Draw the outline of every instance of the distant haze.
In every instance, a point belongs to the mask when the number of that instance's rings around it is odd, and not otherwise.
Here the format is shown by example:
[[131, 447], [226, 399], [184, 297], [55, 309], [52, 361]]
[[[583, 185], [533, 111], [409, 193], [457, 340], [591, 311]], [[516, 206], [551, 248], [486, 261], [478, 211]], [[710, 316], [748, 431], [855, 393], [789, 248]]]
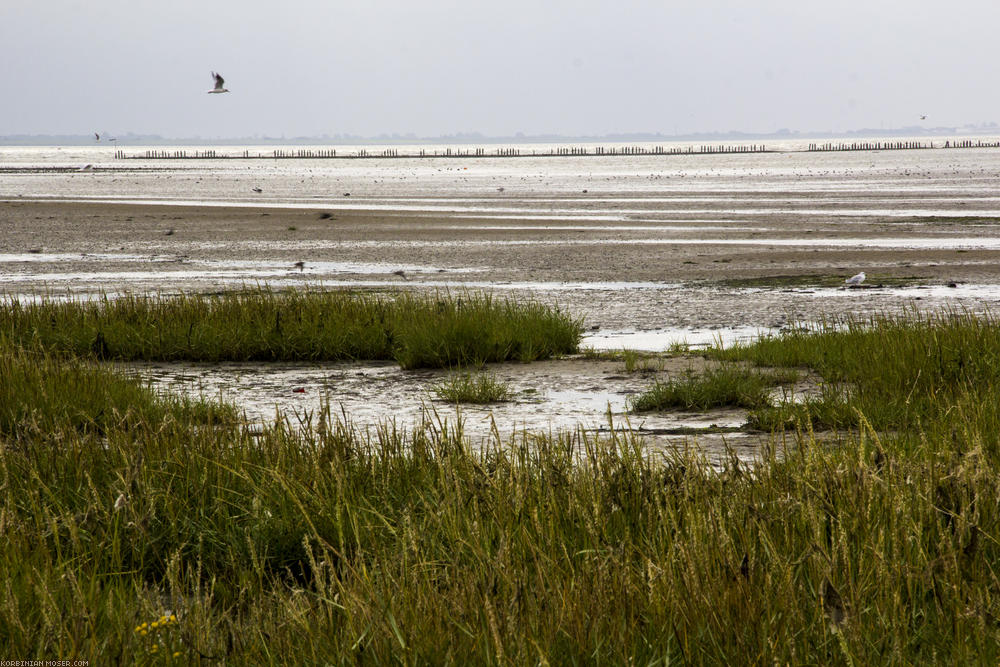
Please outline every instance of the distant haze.
[[[646, 0], [508, 0], [504, 2], [391, 0], [173, 0], [155, 3], [132, 0], [1, 0], [0, 11], [0, 134], [150, 133], [183, 137], [227, 137], [409, 134], [431, 136], [470, 132], [499, 136], [554, 134], [581, 136], [637, 132], [676, 134], [722, 131], [769, 133], [782, 128], [835, 132], [859, 127], [954, 126], [994, 120], [1000, 107], [1000, 89], [996, 84], [1000, 1], [876, 0], [818, 3], [799, 0]], [[224, 75], [229, 94], [209, 95], [212, 69]]]

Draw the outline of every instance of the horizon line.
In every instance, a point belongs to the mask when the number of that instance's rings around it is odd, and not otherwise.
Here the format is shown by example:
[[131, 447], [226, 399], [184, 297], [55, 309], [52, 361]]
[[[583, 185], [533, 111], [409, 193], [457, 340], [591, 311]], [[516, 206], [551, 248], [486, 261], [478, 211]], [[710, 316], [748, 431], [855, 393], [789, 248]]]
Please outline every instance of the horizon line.
[[[621, 132], [601, 134], [566, 134], [550, 133], [528, 134], [518, 132], [512, 135], [489, 135], [478, 132], [460, 132], [449, 134], [419, 136], [414, 133], [384, 133], [368, 136], [344, 133], [312, 135], [280, 136], [181, 137], [129, 131], [116, 136], [111, 133], [102, 142], [126, 138], [130, 141], [142, 140], [158, 143], [181, 144], [220, 143], [246, 144], [261, 143], [303, 143], [326, 144], [385, 143], [399, 144], [472, 143], [532, 143], [582, 141], [628, 141], [632, 142], [705, 140], [710, 141], [767, 139], [793, 139], [895, 136], [935, 136], [991, 134], [1000, 134], [1000, 126], [995, 122], [985, 122], [977, 125], [925, 127], [921, 126], [906, 126], [895, 128], [862, 128], [841, 131], [825, 130], [792, 130], [784, 128], [769, 132], [748, 132], [736, 130], [695, 132], [680, 134], [665, 134], [661, 132]], [[31, 145], [32, 140], [57, 139], [62, 143], [94, 145], [93, 132], [79, 134], [57, 133], [25, 133], [0, 135], [0, 145]]]

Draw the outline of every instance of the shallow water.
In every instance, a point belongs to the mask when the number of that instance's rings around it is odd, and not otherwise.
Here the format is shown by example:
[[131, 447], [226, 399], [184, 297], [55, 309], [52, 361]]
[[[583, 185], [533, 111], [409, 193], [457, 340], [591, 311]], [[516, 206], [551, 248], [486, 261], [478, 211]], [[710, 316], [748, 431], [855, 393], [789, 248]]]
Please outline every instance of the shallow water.
[[[629, 398], [644, 390], [653, 380], [647, 375], [626, 373], [621, 363], [577, 359], [527, 364], [493, 364], [487, 370], [511, 387], [515, 395], [513, 401], [479, 406], [450, 404], [437, 398], [432, 389], [449, 377], [450, 371], [404, 371], [394, 364], [366, 362], [311, 364], [235, 364], [149, 363], [129, 365], [128, 370], [160, 390], [175, 391], [235, 402], [252, 422], [269, 423], [279, 416], [295, 427], [316, 423], [325, 408], [336, 418], [345, 415], [361, 431], [375, 428], [390, 416], [393, 423], [408, 431], [425, 421], [462, 423], [464, 432], [477, 447], [491, 441], [498, 432], [503, 439], [523, 433], [548, 433], [581, 429], [594, 433], [616, 430], [633, 430], [658, 447], [682, 446], [692, 436], [684, 429], [737, 428], [746, 420], [742, 411], [722, 410], [707, 415], [682, 413], [632, 415], [626, 410]], [[723, 439], [748, 443], [759, 441], [760, 435], [734, 433], [698, 435], [711, 445], [713, 457], [720, 455]], [[743, 454], [751, 459], [755, 449], [749, 446]]]
[[[288, 225], [252, 237], [221, 229], [215, 237], [174, 234], [169, 217], [147, 222], [126, 244], [106, 242], [85, 227], [67, 231], [69, 249], [51, 250], [52, 239], [28, 234], [17, 247], [0, 235], [0, 292], [5, 298], [74, 297], [153, 291], [164, 294], [255, 286], [414, 290], [418, 292], [486, 290], [560, 304], [585, 322], [584, 348], [662, 351], [676, 345], [734, 344], [825, 316], [901, 312], [909, 308], [995, 310], [1000, 302], [1000, 281], [956, 281], [938, 267], [942, 280], [916, 280], [909, 286], [860, 289], [795, 287], [735, 288], [720, 285], [717, 279], [802, 272], [801, 258], [823, 257], [804, 266], [821, 274], [852, 276], [860, 267], [822, 254], [828, 251], [858, 251], [852, 258], [909, 274], [941, 264], [959, 269], [1000, 263], [1000, 207], [995, 185], [1000, 177], [1000, 149], [980, 149], [822, 153], [801, 153], [806, 141], [768, 146], [792, 152], [718, 155], [652, 155], [507, 159], [475, 158], [316, 160], [114, 160], [114, 147], [0, 147], [0, 212], [29, 200], [155, 204], [239, 207], [240, 212], [351, 213], [408, 214], [401, 226], [350, 238], [297, 238]], [[457, 409], [434, 399], [429, 391], [445, 372], [405, 372], [390, 364], [258, 365], [149, 365], [136, 370], [159, 387], [232, 399], [254, 419], [316, 415], [325, 402], [368, 428], [391, 415], [406, 428], [433, 414], [453, 420]], [[610, 365], [504, 364], [493, 369], [519, 392], [513, 404], [461, 408], [467, 431], [478, 438], [525, 429], [602, 428], [629, 423], [663, 446], [690, 441], [677, 428], [740, 425], [743, 413], [627, 416], [626, 400], [653, 380]], [[727, 444], [752, 457], [759, 435], [698, 435], [700, 445], [718, 452]], [[495, 259], [541, 247], [560, 264], [521, 265], [522, 254], [502, 265]], [[657, 264], [690, 265], [692, 277], [655, 279]], [[419, 224], [428, 234], [411, 236], [405, 226]], [[130, 218], [114, 223], [124, 230], [140, 224]], [[733, 262], [731, 269], [710, 269], [714, 262]], [[580, 266], [585, 251], [597, 269]], [[219, 152], [242, 153], [243, 147], [218, 147]], [[755, 265], [756, 257], [776, 262], [774, 267]], [[89, 164], [93, 171], [63, 171]], [[132, 155], [145, 148], [120, 146]], [[274, 147], [250, 148], [268, 154]]]

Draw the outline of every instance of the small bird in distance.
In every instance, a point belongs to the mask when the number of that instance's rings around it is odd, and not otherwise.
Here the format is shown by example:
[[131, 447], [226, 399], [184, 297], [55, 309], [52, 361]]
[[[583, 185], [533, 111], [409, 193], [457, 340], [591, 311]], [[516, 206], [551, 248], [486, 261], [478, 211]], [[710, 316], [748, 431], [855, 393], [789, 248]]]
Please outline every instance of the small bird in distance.
[[866, 278], [866, 274], [863, 272], [859, 272], [859, 273], [846, 279], [844, 282], [848, 285], [860, 285]]
[[262, 188], [256, 186], [252, 188], [252, 191], [256, 193], [261, 193], [263, 192]]
[[927, 116], [925, 115], [920, 115], [920, 120], [926, 120]]
[[215, 82], [214, 87], [212, 90], [207, 91], [207, 93], [212, 94], [226, 93], [230, 91], [224, 87], [225, 81], [221, 75], [213, 71], [211, 73], [213, 77]]

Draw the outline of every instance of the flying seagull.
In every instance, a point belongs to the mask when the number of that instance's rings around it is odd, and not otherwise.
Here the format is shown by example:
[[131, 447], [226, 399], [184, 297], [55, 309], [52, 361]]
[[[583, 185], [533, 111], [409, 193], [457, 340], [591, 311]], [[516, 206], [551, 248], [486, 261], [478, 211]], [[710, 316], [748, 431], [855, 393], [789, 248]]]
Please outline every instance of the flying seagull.
[[928, 117], [925, 115], [920, 115], [920, 119], [923, 120], [924, 120]]
[[845, 284], [850, 285], [860, 285], [866, 278], [865, 272], [861, 272], [845, 280]]
[[100, 134], [96, 132], [94, 134], [95, 138], [95, 141], [100, 141]]
[[225, 93], [230, 92], [224, 86], [224, 81], [223, 77], [219, 74], [211, 71], [212, 77], [213, 75], [215, 82], [215, 86], [213, 90], [207, 91], [209, 94], [218, 93]]

